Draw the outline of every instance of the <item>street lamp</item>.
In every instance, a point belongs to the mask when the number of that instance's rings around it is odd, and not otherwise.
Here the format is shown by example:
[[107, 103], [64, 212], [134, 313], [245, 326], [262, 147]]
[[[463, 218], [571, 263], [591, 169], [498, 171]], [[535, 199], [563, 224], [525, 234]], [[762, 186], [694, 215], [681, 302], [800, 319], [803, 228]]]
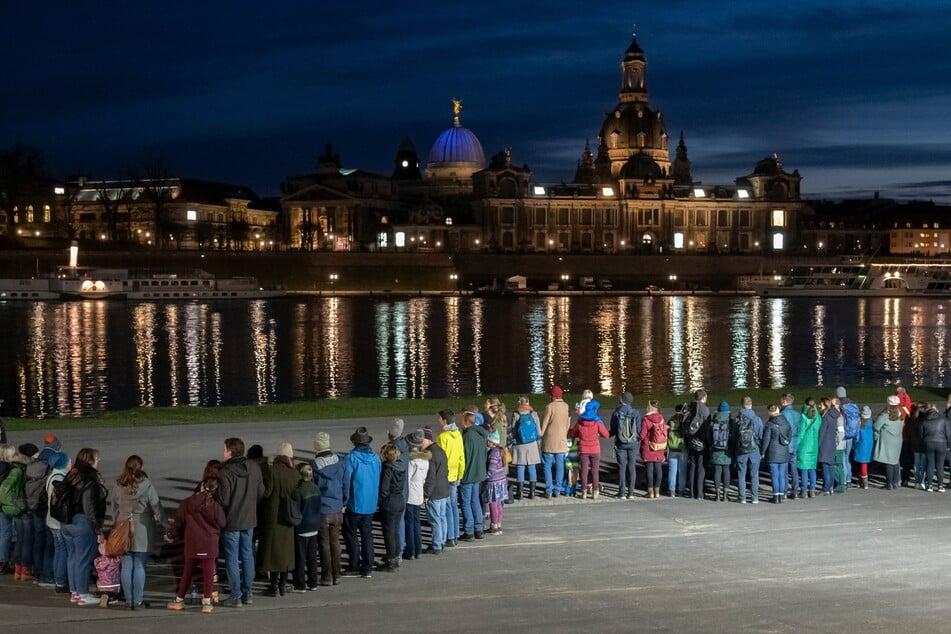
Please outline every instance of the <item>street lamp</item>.
[[333, 292], [335, 284], [339, 277], [338, 274], [334, 273], [330, 273], [329, 276], [331, 291]]

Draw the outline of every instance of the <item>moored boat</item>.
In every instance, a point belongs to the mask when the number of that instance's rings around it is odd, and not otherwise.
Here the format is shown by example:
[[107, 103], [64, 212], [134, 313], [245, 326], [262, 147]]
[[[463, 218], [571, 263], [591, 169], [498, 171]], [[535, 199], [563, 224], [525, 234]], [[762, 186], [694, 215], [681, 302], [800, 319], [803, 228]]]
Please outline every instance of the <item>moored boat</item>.
[[827, 262], [793, 267], [786, 274], [773, 276], [766, 281], [752, 285], [757, 294], [764, 297], [887, 297], [922, 296], [951, 297], [951, 261], [927, 261], [865, 262], [846, 259], [836, 263]]

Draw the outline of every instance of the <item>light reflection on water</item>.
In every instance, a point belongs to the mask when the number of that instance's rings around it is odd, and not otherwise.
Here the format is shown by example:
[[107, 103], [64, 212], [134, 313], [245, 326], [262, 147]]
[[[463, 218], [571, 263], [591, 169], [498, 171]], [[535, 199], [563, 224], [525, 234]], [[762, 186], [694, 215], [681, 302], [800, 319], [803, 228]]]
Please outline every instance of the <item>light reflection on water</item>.
[[945, 385], [951, 354], [947, 341], [947, 301], [903, 298], [834, 300], [679, 297], [477, 299], [454, 297], [422, 297], [389, 299], [332, 297], [301, 300], [205, 303], [0, 303], [0, 351], [9, 362], [0, 378], [0, 393], [21, 416], [76, 415], [96, 410], [142, 406], [238, 404], [352, 396], [411, 398], [518, 392], [540, 393], [556, 383], [575, 391], [590, 388], [603, 394], [666, 392], [682, 393], [700, 387], [748, 387], [848, 383]]

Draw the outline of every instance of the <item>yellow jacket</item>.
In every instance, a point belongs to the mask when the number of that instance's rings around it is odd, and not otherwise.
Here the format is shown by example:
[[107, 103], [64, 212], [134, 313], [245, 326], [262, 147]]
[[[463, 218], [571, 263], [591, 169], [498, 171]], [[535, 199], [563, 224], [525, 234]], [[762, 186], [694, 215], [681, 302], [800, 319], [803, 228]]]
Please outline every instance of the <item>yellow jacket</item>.
[[465, 469], [465, 458], [463, 445], [462, 434], [458, 429], [455, 424], [450, 424], [445, 427], [437, 437], [436, 444], [443, 449], [447, 456], [448, 468], [448, 482], [453, 483], [461, 480], [463, 474]]

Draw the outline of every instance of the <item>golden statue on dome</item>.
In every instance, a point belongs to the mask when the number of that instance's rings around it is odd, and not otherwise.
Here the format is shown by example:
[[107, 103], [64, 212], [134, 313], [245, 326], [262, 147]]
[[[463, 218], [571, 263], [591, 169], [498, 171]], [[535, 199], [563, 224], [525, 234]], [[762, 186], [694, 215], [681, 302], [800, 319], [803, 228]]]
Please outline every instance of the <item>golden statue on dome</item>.
[[453, 108], [454, 116], [453, 122], [455, 127], [460, 127], [460, 115], [462, 108], [462, 100], [453, 98], [451, 100], [453, 104]]

